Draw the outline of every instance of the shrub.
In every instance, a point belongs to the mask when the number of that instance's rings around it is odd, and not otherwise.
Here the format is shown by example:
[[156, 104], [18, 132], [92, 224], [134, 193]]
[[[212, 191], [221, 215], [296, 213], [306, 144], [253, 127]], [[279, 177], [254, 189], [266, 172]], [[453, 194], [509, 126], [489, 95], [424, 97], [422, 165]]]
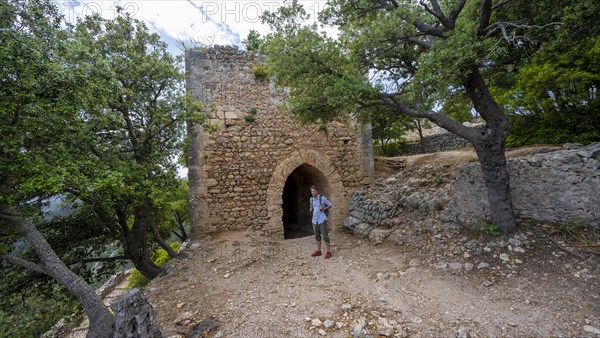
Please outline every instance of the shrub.
[[383, 152], [381, 144], [377, 143], [376, 142], [373, 146], [373, 150], [374, 156], [383, 156]]
[[253, 115], [256, 115], [257, 111], [257, 108], [256, 107], [252, 107], [252, 109], [251, 107], [249, 113]]
[[251, 123], [255, 121], [256, 120], [256, 116], [253, 114], [248, 114], [244, 116], [244, 120], [248, 123]]
[[385, 150], [385, 152], [388, 157], [392, 157], [399, 156], [401, 152], [401, 147], [399, 143], [395, 142], [390, 142], [386, 145]]
[[[138, 288], [142, 289], [146, 287], [149, 282], [149, 280], [144, 276], [137, 269], [133, 269], [127, 283], [125, 289]], [[164, 249], [160, 248], [155, 250], [151, 256], [152, 261], [157, 265], [160, 266], [164, 265], [171, 258]], [[171, 249], [172, 249], [176, 252], [180, 249], [180, 242], [174, 242], [170, 244]]]
[[256, 65], [256, 64], [252, 67], [255, 78], [260, 79], [264, 79], [268, 77], [269, 73], [268, 67], [260, 65]]

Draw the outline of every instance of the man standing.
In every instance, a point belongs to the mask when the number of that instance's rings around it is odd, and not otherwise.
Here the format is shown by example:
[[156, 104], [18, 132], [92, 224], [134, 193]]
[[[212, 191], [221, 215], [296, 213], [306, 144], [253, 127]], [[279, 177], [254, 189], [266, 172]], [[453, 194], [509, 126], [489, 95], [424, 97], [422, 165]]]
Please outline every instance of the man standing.
[[322, 255], [321, 248], [321, 240], [323, 239], [326, 245], [327, 253], [326, 251], [325, 259], [331, 258], [330, 242], [327, 225], [327, 211], [332, 207], [332, 203], [324, 196], [320, 195], [318, 187], [312, 184], [311, 189], [310, 208], [309, 210], [312, 214], [312, 223], [317, 243], [317, 250], [310, 255], [314, 257]]

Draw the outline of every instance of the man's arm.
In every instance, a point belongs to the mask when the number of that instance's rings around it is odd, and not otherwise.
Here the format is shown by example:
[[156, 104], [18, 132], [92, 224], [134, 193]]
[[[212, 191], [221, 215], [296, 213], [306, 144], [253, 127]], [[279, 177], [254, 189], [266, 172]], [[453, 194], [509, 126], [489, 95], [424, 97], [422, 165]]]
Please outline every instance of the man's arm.
[[320, 210], [325, 211], [325, 210], [329, 210], [333, 205], [324, 195], [323, 198], [323, 205], [320, 206]]

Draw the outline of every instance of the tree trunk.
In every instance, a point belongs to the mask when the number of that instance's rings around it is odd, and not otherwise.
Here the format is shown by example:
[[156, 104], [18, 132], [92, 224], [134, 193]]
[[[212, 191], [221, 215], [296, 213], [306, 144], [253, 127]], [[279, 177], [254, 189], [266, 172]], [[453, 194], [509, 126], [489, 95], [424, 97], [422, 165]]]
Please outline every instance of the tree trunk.
[[149, 214], [150, 213], [147, 219], [149, 225], [152, 231], [154, 239], [169, 255], [172, 258], [178, 257], [180, 255], [172, 249], [162, 238], [159, 232], [154, 219], [153, 213], [154, 209], [148, 200], [146, 202]]
[[114, 327], [115, 319], [92, 288], [80, 277], [74, 273], [63, 263], [50, 246], [32, 222], [20, 215], [17, 210], [7, 205], [1, 205], [0, 210], [2, 217], [10, 222], [28, 242], [35, 251], [41, 262], [40, 265], [33, 263], [30, 264], [39, 268], [35, 271], [43, 272], [54, 279], [65, 287], [69, 293], [76, 297], [83, 308], [90, 322], [89, 330], [86, 337], [112, 337]]
[[486, 122], [486, 129], [469, 139], [475, 148], [482, 170], [489, 201], [492, 224], [504, 232], [512, 232], [516, 230], [516, 224], [510, 188], [510, 181], [505, 154], [505, 141], [510, 131], [510, 126], [507, 116], [497, 104], [491, 95], [479, 70], [475, 66], [465, 80], [465, 89], [475, 108]]
[[183, 242], [187, 240], [188, 238], [188, 236], [185, 230], [185, 226], [179, 213], [175, 213], [176, 224], [180, 231], [180, 234], [173, 231], [181, 240]]
[[134, 222], [132, 228], [124, 235], [124, 247], [125, 253], [132, 261], [136, 269], [140, 271], [145, 277], [151, 280], [158, 276], [162, 272], [162, 268], [161, 268], [152, 262], [148, 248], [146, 234], [148, 219], [152, 218], [151, 211], [148, 205], [143, 203], [135, 207], [134, 212]]
[[498, 228], [501, 232], [515, 232], [516, 226], [510, 188], [510, 178], [508, 173], [505, 152], [504, 142], [491, 142], [487, 144], [474, 144], [479, 160], [487, 193], [492, 224]]
[[422, 126], [420, 121], [421, 120], [417, 118], [415, 121], [415, 125], [419, 135], [419, 140], [420, 142], [423, 141], [423, 135]]

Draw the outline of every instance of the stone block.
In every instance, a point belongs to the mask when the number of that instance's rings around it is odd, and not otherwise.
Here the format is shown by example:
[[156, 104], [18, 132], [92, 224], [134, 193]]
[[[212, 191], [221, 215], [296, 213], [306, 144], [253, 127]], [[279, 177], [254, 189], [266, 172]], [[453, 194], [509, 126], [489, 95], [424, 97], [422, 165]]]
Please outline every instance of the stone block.
[[366, 238], [369, 234], [373, 228], [372, 226], [367, 223], [361, 223], [357, 225], [356, 225], [354, 229], [354, 234], [361, 238]]
[[352, 231], [354, 231], [354, 228], [363, 221], [352, 216], [349, 216], [344, 219], [343, 224], [344, 227]]
[[155, 318], [154, 310], [143, 294], [139, 289], [132, 289], [120, 294], [115, 300], [110, 303], [111, 308], [115, 314], [115, 324], [114, 337], [138, 337], [161, 338], [162, 336], [158, 323]]

